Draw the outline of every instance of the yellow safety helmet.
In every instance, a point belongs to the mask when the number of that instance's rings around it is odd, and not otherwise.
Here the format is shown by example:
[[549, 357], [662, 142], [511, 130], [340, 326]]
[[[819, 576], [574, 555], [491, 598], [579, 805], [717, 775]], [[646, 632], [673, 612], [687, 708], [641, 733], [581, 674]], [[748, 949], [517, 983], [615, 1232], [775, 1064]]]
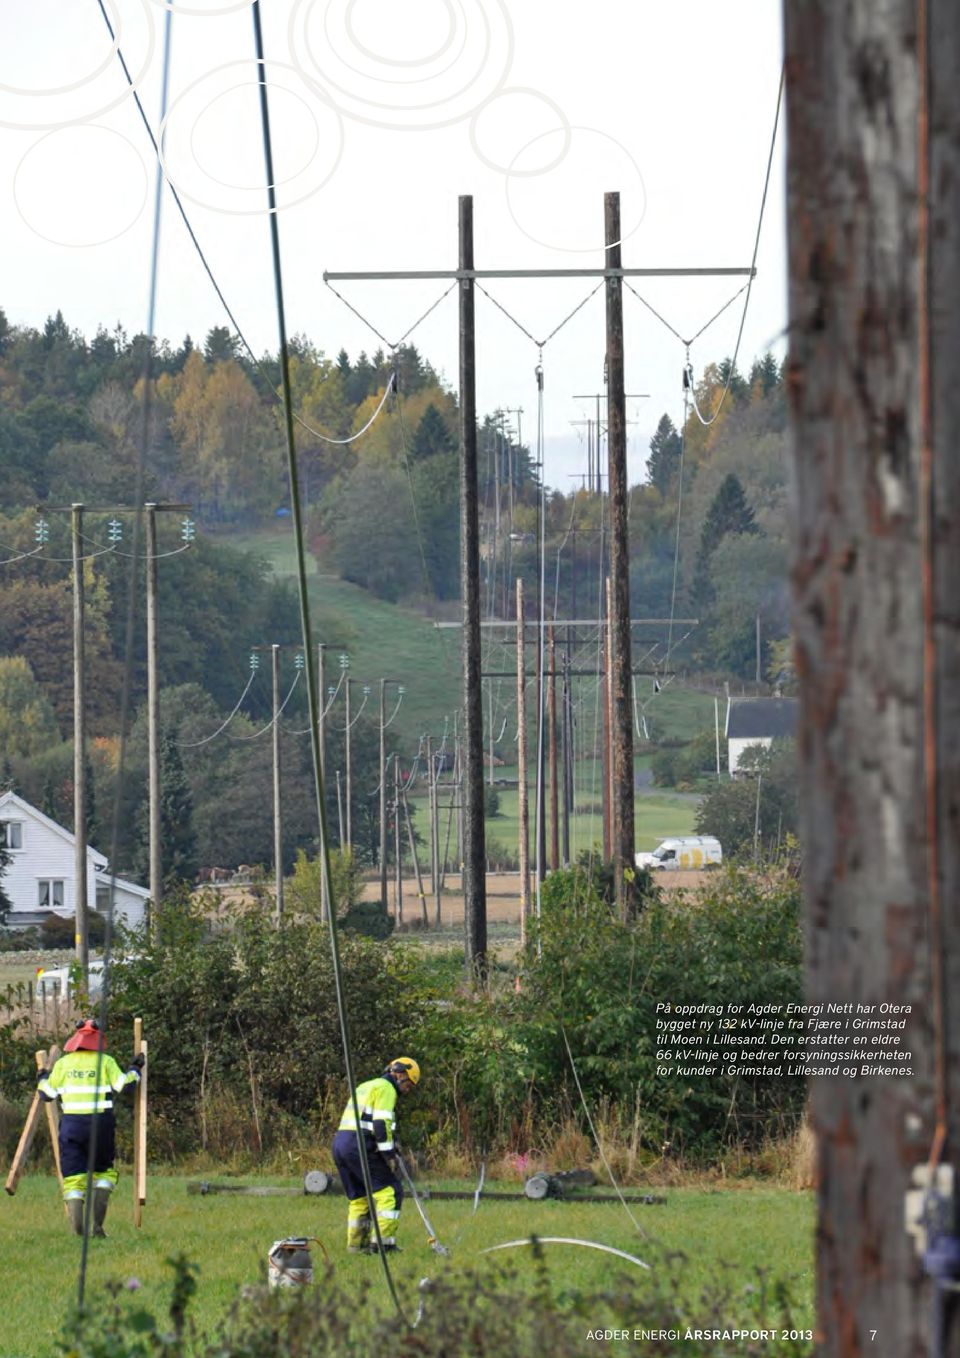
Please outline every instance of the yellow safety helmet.
[[420, 1068], [418, 1064], [413, 1058], [401, 1057], [391, 1062], [388, 1068], [388, 1073], [401, 1073], [406, 1074], [412, 1084], [417, 1085], [420, 1079]]

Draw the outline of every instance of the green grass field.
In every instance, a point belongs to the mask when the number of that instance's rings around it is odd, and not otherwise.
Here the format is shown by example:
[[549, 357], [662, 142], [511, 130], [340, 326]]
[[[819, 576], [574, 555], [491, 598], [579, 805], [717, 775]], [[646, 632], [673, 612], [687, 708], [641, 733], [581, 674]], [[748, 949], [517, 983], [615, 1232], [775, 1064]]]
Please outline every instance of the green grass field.
[[[332, 575], [318, 573], [316, 561], [308, 555], [307, 565], [314, 632], [329, 648], [328, 684], [339, 679], [337, 656], [341, 650], [351, 654], [351, 675], [374, 688], [373, 702], [381, 675], [403, 683], [408, 690], [393, 726], [405, 749], [415, 750], [421, 733], [441, 734], [447, 720], [452, 741], [452, 716], [461, 704], [460, 632], [455, 629], [437, 629], [423, 613], [376, 599], [373, 595]], [[649, 679], [637, 678], [637, 709], [645, 714], [655, 739], [689, 739], [703, 729], [714, 729], [714, 702], [711, 695], [670, 682], [654, 695]], [[254, 551], [268, 560], [278, 576], [291, 578], [297, 573], [292, 524], [285, 520], [283, 524], [252, 532], [231, 532], [222, 539], [238, 549]], [[595, 681], [588, 679], [574, 682], [578, 748], [585, 751], [600, 739]], [[503, 738], [510, 749], [515, 724], [515, 686], [511, 678], [484, 681], [484, 704], [492, 703], [496, 730], [506, 718]], [[484, 669], [512, 670], [516, 662], [512, 641], [507, 644], [501, 632], [485, 636]], [[530, 690], [529, 742], [535, 742], [536, 726]], [[577, 765], [592, 766], [592, 760], [582, 760]]]
[[[482, 1201], [475, 1215], [472, 1201], [428, 1201], [428, 1214], [452, 1256], [446, 1261], [431, 1252], [413, 1203], [404, 1205], [395, 1275], [402, 1301], [415, 1313], [417, 1280], [445, 1271], [490, 1267], [492, 1257], [511, 1264], [532, 1281], [528, 1248], [483, 1257], [483, 1248], [531, 1235], [576, 1237], [607, 1244], [654, 1263], [662, 1283], [665, 1270], [674, 1273], [692, 1325], [707, 1317], [706, 1292], [725, 1276], [736, 1294], [764, 1277], [787, 1279], [795, 1304], [794, 1321], [806, 1328], [812, 1320], [813, 1205], [810, 1196], [762, 1186], [720, 1191], [668, 1190], [666, 1204], [631, 1208], [645, 1234], [639, 1234], [619, 1204]], [[170, 1274], [164, 1260], [181, 1251], [201, 1266], [194, 1318], [200, 1329], [212, 1330], [244, 1284], [257, 1282], [272, 1241], [288, 1235], [312, 1235], [322, 1239], [343, 1283], [380, 1271], [376, 1260], [345, 1255], [343, 1245], [345, 1206], [342, 1196], [261, 1198], [226, 1195], [188, 1196], [185, 1178], [157, 1176], [150, 1181], [142, 1229], [133, 1226], [130, 1176], [123, 1176], [107, 1221], [108, 1241], [90, 1241], [87, 1299], [95, 1301], [108, 1281], [139, 1280], [138, 1302], [159, 1312], [165, 1308]], [[15, 1197], [2, 1202], [3, 1234], [8, 1243], [0, 1323], [0, 1353], [6, 1358], [43, 1358], [55, 1352], [55, 1339], [74, 1291], [80, 1250], [78, 1238], [69, 1235], [54, 1180], [33, 1174], [22, 1181]], [[604, 1288], [618, 1272], [630, 1275], [644, 1294], [650, 1277], [633, 1265], [592, 1249], [545, 1245], [547, 1263], [554, 1290]], [[373, 1288], [373, 1305], [390, 1310], [385, 1285]], [[686, 1263], [664, 1262], [664, 1251], [684, 1254]], [[750, 1315], [730, 1314], [729, 1323], [749, 1322]], [[518, 1190], [518, 1183], [486, 1186]]]

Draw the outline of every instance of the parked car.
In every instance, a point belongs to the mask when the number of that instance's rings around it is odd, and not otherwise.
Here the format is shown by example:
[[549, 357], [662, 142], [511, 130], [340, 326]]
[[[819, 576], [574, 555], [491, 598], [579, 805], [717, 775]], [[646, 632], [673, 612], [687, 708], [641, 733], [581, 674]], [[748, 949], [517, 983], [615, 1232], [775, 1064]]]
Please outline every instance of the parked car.
[[718, 838], [707, 836], [689, 836], [664, 839], [652, 853], [636, 853], [635, 858], [636, 866], [659, 870], [696, 869], [720, 865], [722, 861], [722, 850]]
[[[73, 964], [71, 964], [45, 970], [39, 975], [35, 984], [37, 995], [58, 993], [62, 996], [66, 992], [70, 979]], [[103, 960], [91, 960], [89, 964], [89, 998], [98, 997], [102, 989]]]

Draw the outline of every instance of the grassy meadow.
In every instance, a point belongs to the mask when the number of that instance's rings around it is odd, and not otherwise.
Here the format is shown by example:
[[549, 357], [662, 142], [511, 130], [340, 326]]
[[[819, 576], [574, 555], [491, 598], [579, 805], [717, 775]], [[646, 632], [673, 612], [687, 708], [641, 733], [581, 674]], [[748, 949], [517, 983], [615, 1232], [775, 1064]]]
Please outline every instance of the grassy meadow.
[[[483, 1197], [475, 1214], [472, 1201], [427, 1201], [428, 1216], [451, 1253], [449, 1260], [433, 1254], [412, 1201], [404, 1207], [394, 1273], [403, 1306], [415, 1315], [418, 1280], [450, 1270], [489, 1270], [508, 1261], [518, 1273], [517, 1287], [535, 1286], [529, 1247], [483, 1256], [484, 1248], [532, 1235], [573, 1237], [608, 1244], [652, 1264], [661, 1286], [670, 1274], [692, 1325], [707, 1321], [710, 1290], [726, 1280], [737, 1299], [745, 1289], [783, 1278], [791, 1288], [794, 1322], [806, 1329], [812, 1322], [813, 1208], [811, 1196], [772, 1187], [746, 1186], [714, 1191], [691, 1188], [667, 1190], [665, 1204], [631, 1206], [643, 1233], [637, 1232], [621, 1205], [547, 1201], [496, 1202]], [[391, 1304], [376, 1259], [346, 1255], [343, 1245], [345, 1206], [343, 1196], [258, 1198], [229, 1195], [189, 1196], [183, 1176], [157, 1176], [150, 1179], [142, 1229], [133, 1227], [130, 1176], [123, 1176], [107, 1221], [108, 1239], [90, 1241], [87, 1298], [94, 1303], [108, 1281], [138, 1280], [137, 1304], [164, 1312], [169, 1294], [168, 1258], [181, 1251], [201, 1266], [192, 1317], [200, 1330], [213, 1331], [242, 1286], [259, 1280], [271, 1242], [288, 1235], [317, 1236], [324, 1243], [341, 1283], [375, 1276], [370, 1305], [388, 1312]], [[6, 1264], [0, 1323], [0, 1353], [6, 1358], [43, 1358], [56, 1352], [55, 1341], [75, 1287], [81, 1242], [68, 1233], [54, 1179], [36, 1174], [24, 1178], [15, 1197], [2, 1203]], [[646, 1324], [643, 1308], [654, 1278], [636, 1266], [590, 1248], [543, 1246], [554, 1294], [608, 1287], [614, 1275], [627, 1274], [636, 1286], [637, 1314], [616, 1323]], [[748, 1297], [727, 1305], [727, 1324], [757, 1323]], [[486, 1191], [519, 1190], [518, 1182], [486, 1185]], [[315, 1246], [314, 1264], [320, 1279], [323, 1253]], [[438, 1186], [472, 1189], [475, 1185], [436, 1181]], [[571, 1317], [569, 1324], [589, 1328], [586, 1319]]]

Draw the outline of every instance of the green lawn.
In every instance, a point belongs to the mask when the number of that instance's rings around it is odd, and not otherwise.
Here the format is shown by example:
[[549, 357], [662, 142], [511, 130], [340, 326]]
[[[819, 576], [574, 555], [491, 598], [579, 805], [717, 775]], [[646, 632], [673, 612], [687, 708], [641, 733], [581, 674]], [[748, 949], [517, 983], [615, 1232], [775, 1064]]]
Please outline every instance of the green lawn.
[[[446, 1261], [432, 1253], [412, 1202], [405, 1205], [401, 1227], [402, 1252], [395, 1259], [395, 1277], [403, 1304], [415, 1313], [417, 1280], [446, 1269], [487, 1268], [492, 1257], [480, 1255], [483, 1248], [530, 1235], [575, 1237], [610, 1245], [654, 1264], [659, 1280], [678, 1271], [679, 1291], [694, 1326], [708, 1314], [705, 1295], [722, 1274], [732, 1282], [735, 1293], [758, 1281], [758, 1270], [788, 1280], [796, 1305], [794, 1320], [805, 1328], [812, 1322], [813, 1203], [809, 1195], [760, 1187], [723, 1191], [671, 1190], [664, 1205], [632, 1207], [644, 1234], [639, 1234], [619, 1204], [582, 1204], [555, 1201], [499, 1203], [483, 1199], [475, 1215], [472, 1201], [429, 1201], [428, 1214], [452, 1256]], [[107, 1222], [109, 1240], [90, 1242], [88, 1299], [98, 1299], [107, 1280], [139, 1280], [138, 1302], [160, 1311], [165, 1305], [169, 1272], [163, 1261], [181, 1250], [201, 1266], [194, 1316], [200, 1328], [211, 1329], [244, 1284], [256, 1282], [271, 1242], [290, 1234], [317, 1235], [324, 1243], [343, 1282], [379, 1271], [375, 1260], [344, 1255], [344, 1198], [188, 1196], [184, 1177], [153, 1177], [141, 1231], [133, 1227], [129, 1175], [123, 1177]], [[76, 1279], [80, 1242], [69, 1235], [53, 1178], [31, 1175], [22, 1181], [15, 1198], [3, 1201], [4, 1234], [10, 1245], [0, 1320], [0, 1352], [7, 1358], [39, 1358], [50, 1354]], [[603, 1288], [620, 1272], [631, 1275], [639, 1288], [638, 1305], [652, 1278], [632, 1265], [588, 1248], [544, 1247], [554, 1290]], [[512, 1250], [493, 1257], [509, 1261], [533, 1281], [529, 1250]], [[385, 1287], [373, 1288], [373, 1305], [389, 1309]], [[664, 1252], [681, 1251], [687, 1263], [665, 1262]], [[729, 1323], [748, 1321], [745, 1303]], [[520, 1186], [487, 1184], [488, 1191]]]
[[[407, 692], [393, 726], [404, 751], [415, 752], [420, 736], [428, 732], [438, 739], [447, 726], [452, 744], [452, 716], [461, 704], [460, 630], [436, 628], [425, 614], [379, 600], [369, 593], [332, 575], [318, 573], [316, 561], [308, 554], [307, 565], [314, 633], [329, 646], [328, 683], [339, 678], [338, 653], [349, 652], [353, 677], [373, 687], [371, 701], [375, 702], [379, 678], [384, 675], [405, 685]], [[712, 696], [670, 682], [653, 694], [651, 679], [637, 678], [637, 710], [643, 712], [656, 739], [690, 739], [701, 730], [714, 728], [714, 702]], [[297, 569], [292, 524], [288, 519], [269, 528], [250, 532], [232, 532], [223, 539], [239, 549], [257, 552], [270, 561], [276, 574], [293, 578]], [[484, 682], [485, 725], [493, 705], [495, 736], [504, 727], [499, 752], [511, 749], [516, 724], [515, 683], [508, 677]], [[580, 679], [573, 681], [578, 752], [585, 754], [599, 740], [599, 716], [595, 680]], [[484, 670], [512, 671], [515, 665], [514, 645], [500, 631], [484, 635]], [[531, 749], [536, 741], [536, 717], [531, 687], [528, 691], [528, 741]], [[592, 769], [592, 759], [578, 758], [578, 768]]]

